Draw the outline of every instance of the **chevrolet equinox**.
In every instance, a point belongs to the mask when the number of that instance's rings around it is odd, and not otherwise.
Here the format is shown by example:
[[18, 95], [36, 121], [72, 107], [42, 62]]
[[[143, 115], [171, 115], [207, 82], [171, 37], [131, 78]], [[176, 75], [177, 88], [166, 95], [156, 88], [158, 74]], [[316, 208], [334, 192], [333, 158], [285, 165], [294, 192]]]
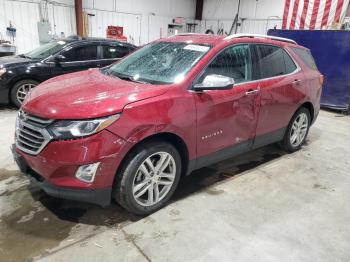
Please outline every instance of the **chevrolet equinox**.
[[221, 36], [190, 34], [183, 34], [155, 41], [134, 52], [111, 66], [63, 75], [44, 82], [30, 92], [21, 106], [16, 122], [15, 144], [11, 147], [14, 157], [21, 171], [48, 194], [56, 197], [88, 202], [106, 206], [113, 199], [132, 213], [146, 215], [164, 206], [175, 191], [181, 176], [190, 174], [194, 170], [278, 141], [287, 152], [294, 152], [303, 145], [311, 125], [319, 113], [323, 77], [318, 71], [309, 50], [289, 39], [258, 35], [241, 35]]

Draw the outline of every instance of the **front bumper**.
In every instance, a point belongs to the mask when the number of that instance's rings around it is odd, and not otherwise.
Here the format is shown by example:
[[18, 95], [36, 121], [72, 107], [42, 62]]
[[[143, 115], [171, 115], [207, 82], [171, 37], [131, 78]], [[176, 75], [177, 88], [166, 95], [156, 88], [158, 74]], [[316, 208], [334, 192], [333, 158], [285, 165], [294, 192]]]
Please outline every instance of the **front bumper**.
[[[122, 158], [123, 147], [126, 142], [117, 136], [105, 130], [92, 136], [81, 139], [64, 141], [55, 141], [51, 142], [37, 155], [32, 155], [25, 153], [17, 148], [13, 144], [12, 149], [13, 156], [20, 169], [30, 180], [41, 188], [48, 194], [55, 197], [80, 201], [106, 206], [110, 204], [112, 188], [117, 169]], [[95, 176], [95, 180], [91, 183], [81, 181], [75, 177], [76, 170], [82, 165], [90, 164], [96, 162], [101, 163]]]
[[4, 79], [0, 79], [0, 103], [8, 103], [9, 101], [9, 91], [10, 89], [8, 84]]

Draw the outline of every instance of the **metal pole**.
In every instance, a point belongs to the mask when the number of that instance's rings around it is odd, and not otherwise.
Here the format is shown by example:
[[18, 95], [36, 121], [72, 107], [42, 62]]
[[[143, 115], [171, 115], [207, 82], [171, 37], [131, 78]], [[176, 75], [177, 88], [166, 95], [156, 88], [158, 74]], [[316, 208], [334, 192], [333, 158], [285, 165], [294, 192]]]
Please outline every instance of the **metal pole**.
[[238, 8], [236, 18], [237, 18], [236, 22], [235, 33], [236, 35], [238, 28], [238, 24], [239, 16], [240, 8], [241, 0], [239, 0], [238, 4]]

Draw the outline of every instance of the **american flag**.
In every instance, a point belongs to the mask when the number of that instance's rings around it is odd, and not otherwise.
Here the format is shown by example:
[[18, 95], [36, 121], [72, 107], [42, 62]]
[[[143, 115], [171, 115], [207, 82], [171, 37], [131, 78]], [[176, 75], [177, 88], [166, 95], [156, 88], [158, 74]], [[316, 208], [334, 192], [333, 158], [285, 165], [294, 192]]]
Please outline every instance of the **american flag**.
[[285, 0], [285, 4], [283, 18], [282, 29], [303, 29], [308, 30], [321, 29], [325, 29], [329, 28], [332, 24], [336, 23], [340, 23], [344, 18], [349, 4], [349, 0]]

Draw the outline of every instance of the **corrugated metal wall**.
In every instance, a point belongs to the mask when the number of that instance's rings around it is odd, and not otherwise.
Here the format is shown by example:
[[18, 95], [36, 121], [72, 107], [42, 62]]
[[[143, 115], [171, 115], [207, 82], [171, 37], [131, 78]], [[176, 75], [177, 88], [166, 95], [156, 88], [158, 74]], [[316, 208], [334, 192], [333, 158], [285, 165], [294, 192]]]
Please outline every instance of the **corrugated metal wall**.
[[[130, 42], [138, 45], [142, 45], [161, 37], [167, 37], [168, 24], [171, 24], [175, 16], [189, 15], [192, 11], [194, 0], [179, 0], [179, 3], [169, 0], [162, 0], [163, 5], [157, 5], [159, 0], [128, 0], [129, 6], [136, 5], [133, 12], [120, 12], [115, 10], [127, 10], [126, 1], [118, 0], [84, 0], [84, 11], [90, 14], [88, 23], [90, 36], [99, 37], [105, 37], [107, 25], [124, 26], [124, 34]], [[40, 19], [40, 0], [0, 0], [0, 37], [6, 38], [6, 28], [11, 20], [17, 31], [17, 36], [15, 41], [18, 48], [18, 53], [24, 53], [38, 46], [39, 42], [38, 36], [37, 23]], [[62, 31], [67, 36], [76, 34], [75, 22], [74, 0], [58, 0], [47, 5], [48, 17], [53, 33], [59, 36]], [[237, 33], [266, 33], [267, 29], [272, 28], [276, 25], [279, 29], [282, 22], [278, 19], [246, 19], [238, 29]], [[212, 29], [215, 33], [222, 28], [224, 33], [229, 31], [232, 25], [233, 19], [207, 19], [202, 21], [197, 21], [196, 32], [204, 33], [208, 29]], [[159, 13], [155, 13], [145, 12], [148, 10], [153, 10], [167, 14], [171, 14], [171, 8], [174, 8], [174, 16], [164, 16]], [[184, 23], [189, 22], [196, 22], [189, 18], [184, 18]], [[135, 11], [140, 11], [144, 9], [143, 13], [138, 13]], [[222, 9], [223, 5], [218, 7]]]
[[[10, 21], [17, 31], [16, 34], [15, 43], [17, 47], [17, 51], [21, 53], [28, 51], [32, 49], [38, 45], [38, 33], [37, 26], [36, 22], [39, 21], [39, 4], [35, 3], [17, 2], [11, 1], [4, 1], [4, 14], [5, 16], [1, 18], [6, 23], [4, 23], [7, 27]], [[1, 31], [6, 35], [6, 30]], [[30, 22], [29, 19], [34, 19]]]
[[75, 13], [74, 8], [75, 7], [71, 6], [49, 5], [48, 11], [49, 15], [49, 20], [51, 24], [52, 30], [52, 32], [56, 35], [60, 36], [61, 32], [62, 32], [67, 36], [71, 35], [76, 34], [76, 30]]
[[[6, 28], [11, 21], [12, 25], [17, 29], [15, 41], [18, 53], [23, 53], [31, 50], [39, 45], [37, 23], [40, 19], [39, 2], [35, 1], [5, 0], [0, 0], [0, 32], [3, 39], [10, 39], [6, 34]], [[75, 34], [75, 19], [74, 6], [64, 5], [48, 4], [48, 16], [52, 32], [58, 35], [62, 32], [64, 32], [66, 36]]]
[[[240, 6], [239, 17], [247, 19], [266, 19], [272, 16], [278, 16], [282, 19], [284, 4], [285, 1], [281, 0], [240, 0]], [[238, 9], [238, 4], [239, 0], [204, 0], [203, 19], [234, 19]]]
[[[176, 1], [170, 0], [131, 0], [127, 1], [121, 0], [83, 0], [84, 11], [95, 16], [89, 16], [89, 35], [96, 37], [106, 37], [106, 29], [108, 25], [124, 26], [124, 35], [127, 36], [129, 41], [137, 45], [142, 45], [163, 36], [167, 36], [167, 25], [173, 22], [171, 20], [177, 16], [194, 16], [195, 0], [180, 0]], [[37, 26], [37, 22], [40, 21], [40, 0], [0, 0], [0, 37], [4, 39], [9, 39], [6, 35], [6, 28], [11, 20], [17, 31], [15, 42], [17, 46], [18, 53], [24, 53], [38, 46], [39, 42]], [[60, 36], [61, 32], [68, 36], [76, 33], [75, 23], [74, 0], [57, 0], [55, 1], [50, 1], [47, 6], [48, 12], [48, 17], [53, 34]], [[128, 12], [128, 10], [136, 10], [141, 11], [138, 13], [134, 11]], [[186, 18], [185, 21], [193, 21]], [[170, 15], [165, 17], [163, 14]]]
[[275, 26], [277, 29], [281, 29], [282, 23], [282, 19], [247, 19], [242, 22], [242, 25], [239, 30], [240, 33], [251, 33], [262, 34], [266, 34], [269, 29], [273, 29]]
[[89, 16], [88, 21], [89, 32], [89, 36], [98, 37], [106, 37], [106, 30], [108, 25], [123, 26], [124, 28], [124, 35], [128, 38], [128, 42], [138, 45], [141, 43], [141, 23], [142, 15], [138, 14], [130, 14], [120, 13], [108, 11], [104, 11], [88, 9], [83, 9], [87, 13], [95, 16]]
[[155, 14], [156, 16], [160, 16], [173, 17], [177, 16], [189, 18], [194, 18], [196, 0], [83, 0], [83, 8], [108, 11], [124, 13], [133, 13], [147, 15], [151, 13]]
[[[142, 45], [162, 37], [167, 37], [168, 24], [172, 24], [174, 17], [170, 17], [153, 15], [138, 14], [115, 12], [92, 9], [83, 9], [88, 15], [89, 36], [98, 37], [106, 37], [106, 29], [108, 25], [119, 26], [124, 26], [124, 35], [128, 38], [128, 42], [138, 45]], [[194, 19], [184, 19], [184, 24], [189, 23], [193, 23]], [[198, 33], [200, 29], [198, 25]]]
[[[249, 33], [262, 34], [266, 34], [268, 30], [273, 28], [276, 26], [280, 30], [282, 23], [282, 19], [247, 19], [240, 22], [241, 24], [237, 29], [237, 33]], [[201, 24], [199, 32], [204, 33], [208, 29], [210, 29], [217, 33], [221, 30], [225, 33], [229, 33], [233, 22], [233, 20], [219, 20], [211, 19], [209, 20], [202, 20], [200, 24]], [[233, 34], [235, 31], [233, 29]]]
[[[237, 33], [250, 33], [265, 34], [267, 30], [274, 27], [281, 28], [281, 20], [283, 13], [284, 1], [278, 0], [245, 0], [240, 2], [239, 18], [240, 23], [243, 19], [242, 25], [238, 28]], [[215, 32], [222, 28], [227, 32], [230, 30], [233, 20], [237, 13], [239, 0], [204, 0], [204, 5], [203, 14], [204, 22], [202, 22], [202, 33], [207, 29], [211, 29]]]

